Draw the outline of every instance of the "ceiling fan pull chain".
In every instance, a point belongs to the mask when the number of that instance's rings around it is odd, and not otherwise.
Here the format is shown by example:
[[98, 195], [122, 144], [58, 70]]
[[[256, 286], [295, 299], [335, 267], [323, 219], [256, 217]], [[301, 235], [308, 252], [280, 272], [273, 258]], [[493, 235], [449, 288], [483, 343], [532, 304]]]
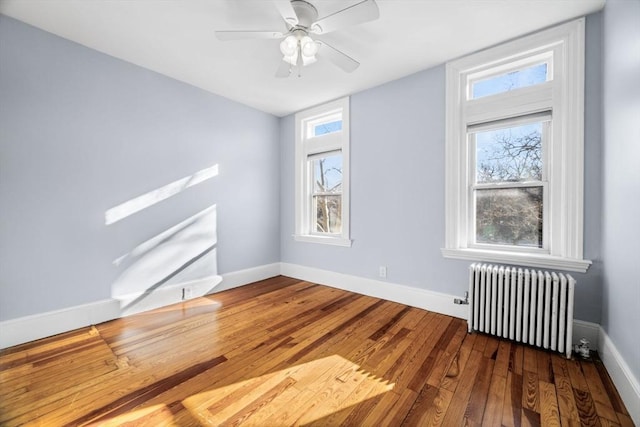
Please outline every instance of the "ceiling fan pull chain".
[[296, 62], [297, 64], [298, 72], [298, 76], [300, 79], [301, 75], [301, 71], [304, 64], [303, 65], [302, 52], [302, 48], [300, 40], [298, 40], [298, 47], [297, 51], [298, 57]]

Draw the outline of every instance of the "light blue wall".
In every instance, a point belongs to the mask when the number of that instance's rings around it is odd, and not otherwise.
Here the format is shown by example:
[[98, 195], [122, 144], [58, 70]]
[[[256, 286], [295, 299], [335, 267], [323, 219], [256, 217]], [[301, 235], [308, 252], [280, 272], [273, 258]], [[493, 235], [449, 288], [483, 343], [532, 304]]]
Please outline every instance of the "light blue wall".
[[603, 281], [602, 326], [626, 362], [636, 379], [640, 378], [640, 345], [638, 329], [640, 322], [640, 251], [637, 246], [640, 241], [640, 22], [640, 1], [608, 0], [603, 13], [603, 50], [604, 54], [603, 69], [603, 159], [603, 192], [602, 223], [604, 272]]
[[[83, 47], [5, 17], [0, 17], [0, 276], [0, 320], [67, 307], [110, 297], [111, 287], [119, 274], [111, 262], [137, 245], [214, 203], [218, 214], [218, 267], [222, 273], [280, 261], [325, 269], [368, 278], [377, 278], [378, 266], [387, 265], [389, 282], [460, 295], [466, 290], [468, 262], [444, 259], [439, 252], [444, 243], [444, 66], [436, 67], [351, 96], [352, 248], [342, 248], [294, 242], [293, 140], [294, 117], [276, 118]], [[602, 291], [601, 226], [602, 187], [601, 103], [601, 14], [587, 18], [585, 161], [585, 256], [595, 262], [587, 274], [577, 274], [576, 318], [600, 323]], [[217, 163], [221, 175], [108, 227], [104, 225], [104, 212], [115, 205]]]
[[[445, 66], [438, 66], [354, 95], [351, 99], [351, 232], [353, 247], [346, 248], [296, 242], [291, 237], [294, 232], [294, 117], [283, 117], [281, 124], [281, 233], [281, 256], [283, 262], [330, 270], [361, 277], [378, 279], [378, 266], [385, 265], [389, 268], [386, 281], [444, 293], [462, 295], [468, 287], [468, 262], [443, 258], [439, 250], [444, 246]], [[599, 323], [601, 291], [600, 232], [601, 179], [600, 160], [600, 40], [600, 15], [587, 18], [586, 87], [585, 184], [585, 256], [595, 262], [586, 274], [572, 273], [579, 283], [576, 298], [576, 318]]]
[[[216, 246], [219, 272], [225, 273], [279, 261], [279, 187], [278, 152], [279, 122], [277, 118], [84, 47], [0, 15], [0, 321], [111, 298], [111, 287], [121, 272], [112, 262], [138, 245], [212, 205], [217, 205], [218, 242]], [[112, 225], [105, 226], [105, 210], [218, 163], [219, 175]], [[200, 268], [190, 268], [188, 280], [216, 272], [210, 256]]]
[[351, 96], [351, 237], [354, 243], [350, 249], [309, 243], [294, 242], [291, 236], [294, 232], [294, 117], [290, 116], [283, 119], [281, 129], [282, 244], [281, 249], [282, 261], [370, 278], [377, 278], [380, 264], [388, 267], [387, 281], [438, 291], [454, 292], [453, 284], [465, 284], [468, 263], [443, 259], [440, 252], [444, 236], [444, 67], [440, 66]]

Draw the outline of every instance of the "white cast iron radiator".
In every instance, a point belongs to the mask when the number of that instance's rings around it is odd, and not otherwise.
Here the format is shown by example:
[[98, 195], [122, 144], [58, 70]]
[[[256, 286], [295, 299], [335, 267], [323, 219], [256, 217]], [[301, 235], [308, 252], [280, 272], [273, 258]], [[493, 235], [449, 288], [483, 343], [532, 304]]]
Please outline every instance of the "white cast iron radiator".
[[469, 332], [476, 331], [482, 332], [566, 354], [567, 358], [571, 358], [574, 296], [575, 280], [569, 275], [560, 273], [475, 263], [470, 266], [469, 293], [470, 299], [468, 324]]

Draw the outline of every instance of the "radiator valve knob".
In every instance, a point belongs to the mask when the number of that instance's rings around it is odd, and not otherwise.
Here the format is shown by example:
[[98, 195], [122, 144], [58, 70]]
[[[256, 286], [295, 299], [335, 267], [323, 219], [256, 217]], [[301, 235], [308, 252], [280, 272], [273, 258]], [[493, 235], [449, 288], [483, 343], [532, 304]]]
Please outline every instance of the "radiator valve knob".
[[590, 357], [590, 353], [589, 342], [585, 337], [580, 340], [580, 344], [576, 346], [576, 353], [580, 356], [585, 359], [587, 359]]

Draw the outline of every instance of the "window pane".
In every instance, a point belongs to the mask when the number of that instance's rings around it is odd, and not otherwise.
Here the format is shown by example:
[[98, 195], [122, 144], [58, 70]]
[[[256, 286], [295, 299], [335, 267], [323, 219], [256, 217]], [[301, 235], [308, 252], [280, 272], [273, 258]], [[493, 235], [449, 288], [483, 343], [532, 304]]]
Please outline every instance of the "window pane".
[[472, 94], [471, 98], [475, 99], [534, 85], [547, 82], [547, 64], [543, 63], [538, 65], [523, 69], [514, 71], [482, 80], [477, 81], [472, 84]]
[[537, 180], [542, 180], [542, 130], [543, 122], [539, 122], [518, 126], [475, 133], [476, 161], [476, 183], [513, 182]]
[[510, 245], [543, 248], [543, 191], [542, 187], [525, 187], [523, 188], [493, 189], [475, 189], [476, 205], [476, 243]]
[[342, 130], [342, 120], [334, 121], [317, 125], [314, 126], [313, 131], [313, 136], [318, 136], [331, 133], [338, 132]]
[[312, 160], [313, 164], [312, 164], [314, 180], [314, 193], [327, 193], [342, 192], [342, 154], [334, 154]]
[[342, 195], [331, 195], [329, 196], [313, 196], [313, 207], [316, 214], [315, 232], [324, 233], [341, 233]]

